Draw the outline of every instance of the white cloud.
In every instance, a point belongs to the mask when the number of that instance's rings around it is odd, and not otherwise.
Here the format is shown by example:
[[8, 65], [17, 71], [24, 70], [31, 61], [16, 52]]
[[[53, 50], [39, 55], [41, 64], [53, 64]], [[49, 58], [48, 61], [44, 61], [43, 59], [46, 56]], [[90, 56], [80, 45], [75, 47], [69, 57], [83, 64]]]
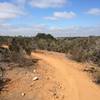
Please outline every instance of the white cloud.
[[47, 33], [51, 33], [53, 35], [57, 37], [68, 36], [84, 36], [95, 35], [99, 35], [100, 37], [100, 26], [95, 26], [87, 27], [77, 26], [61, 27], [48, 27], [50, 26], [39, 24], [41, 25], [26, 26], [15, 26], [8, 24], [1, 24], [0, 27], [0, 35], [9, 35], [14, 36], [18, 35], [33, 36], [37, 34], [35, 33], [42, 32]]
[[[27, 8], [25, 8], [27, 4], [31, 4], [31, 6], [39, 8], [43, 8], [54, 7], [58, 7], [62, 6], [68, 2], [68, 0], [15, 0], [17, 1], [7, 2], [0, 2], [0, 21], [2, 21], [10, 19], [16, 18], [20, 16], [27, 14], [25, 12], [24, 14], [24, 10]], [[53, 17], [52, 19], [54, 19]]]
[[92, 8], [86, 12], [88, 13], [86, 14], [96, 15], [100, 15], [100, 8]]
[[15, 3], [23, 7], [24, 6], [28, 4], [29, 4], [33, 7], [38, 8], [52, 8], [61, 7], [67, 4], [70, 4], [69, 0], [14, 0], [16, 1], [13, 0], [13, 3]]
[[38, 25], [26, 26], [16, 26], [9, 24], [0, 24], [0, 35], [6, 35], [17, 36], [15, 35], [19, 36], [17, 35], [23, 35], [28, 36], [35, 35], [35, 33], [40, 32], [46, 32], [47, 28], [48, 27], [42, 24]]
[[71, 12], [54, 12], [53, 16], [51, 16], [43, 17], [46, 19], [53, 20], [66, 19], [71, 19], [77, 16], [76, 15], [74, 12], [70, 11]]
[[0, 20], [12, 19], [17, 17], [20, 16], [24, 15], [24, 13], [19, 7], [14, 4], [5, 2], [1, 3], [0, 4]]
[[49, 8], [54, 7], [60, 7], [64, 5], [69, 1], [67, 0], [30, 0], [30, 4], [34, 7], [41, 8], [48, 8], [51, 7]]
[[54, 33], [55, 37], [56, 35], [59, 36], [85, 36], [96, 35], [100, 36], [100, 26], [93, 26], [89, 27], [79, 26], [70, 26], [68, 27], [63, 27], [65, 28], [58, 27], [54, 27], [49, 30], [51, 31], [49, 32]]

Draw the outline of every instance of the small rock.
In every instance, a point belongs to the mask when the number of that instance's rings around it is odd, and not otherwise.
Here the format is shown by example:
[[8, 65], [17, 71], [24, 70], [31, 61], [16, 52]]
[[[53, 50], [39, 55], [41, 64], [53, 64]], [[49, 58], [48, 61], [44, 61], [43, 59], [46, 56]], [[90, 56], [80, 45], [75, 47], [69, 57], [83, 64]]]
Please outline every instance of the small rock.
[[36, 71], [34, 68], [33, 72], [35, 73]]
[[20, 94], [23, 96], [25, 96], [25, 93]]
[[34, 81], [39, 80], [39, 78], [38, 77], [34, 77], [33, 80]]

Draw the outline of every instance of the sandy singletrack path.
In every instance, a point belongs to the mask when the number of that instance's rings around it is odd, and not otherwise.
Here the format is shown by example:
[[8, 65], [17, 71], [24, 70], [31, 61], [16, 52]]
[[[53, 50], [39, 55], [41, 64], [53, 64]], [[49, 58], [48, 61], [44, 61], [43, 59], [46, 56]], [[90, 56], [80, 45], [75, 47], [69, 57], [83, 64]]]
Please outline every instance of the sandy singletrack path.
[[64, 89], [63, 92], [64, 96], [63, 100], [100, 100], [100, 90], [99, 86], [96, 86], [86, 74], [86, 73], [83, 72], [79, 69], [82, 68], [82, 64], [80, 64], [71, 60], [67, 59], [64, 54], [55, 53], [45, 52], [36, 52], [34, 53], [33, 51], [32, 56], [33, 56], [42, 60], [49, 64], [51, 68], [53, 68], [55, 71], [55, 76], [56, 80], [60, 82], [62, 84], [63, 84]]

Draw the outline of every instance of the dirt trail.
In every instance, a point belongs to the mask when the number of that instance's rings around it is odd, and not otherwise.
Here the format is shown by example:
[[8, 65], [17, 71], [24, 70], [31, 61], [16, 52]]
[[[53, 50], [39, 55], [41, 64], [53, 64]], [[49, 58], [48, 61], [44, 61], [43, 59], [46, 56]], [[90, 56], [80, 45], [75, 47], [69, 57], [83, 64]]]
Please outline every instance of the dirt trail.
[[[94, 84], [91, 80], [86, 73], [81, 70], [85, 65], [81, 64], [71, 60], [67, 59], [65, 55], [60, 53], [43, 51], [39, 51], [37, 52], [33, 52], [32, 55], [33, 60], [34, 58], [39, 59], [37, 64], [30, 67], [26, 66], [20, 67], [13, 67], [13, 65], [10, 65], [7, 67], [7, 65], [2, 65], [6, 67], [5, 68], [9, 68], [9, 66], [12, 68], [8, 70], [7, 69], [4, 76], [11, 80], [5, 87], [3, 91], [0, 93], [0, 100], [100, 100], [100, 87]], [[36, 81], [33, 81], [33, 79], [36, 76], [40, 79]], [[25, 95], [22, 95], [22, 93], [25, 93]]]
[[67, 60], [65, 56], [61, 54], [60, 56], [60, 54], [52, 53], [47, 53], [49, 52], [45, 53], [38, 52], [36, 53], [32, 53], [32, 56], [34, 56], [44, 61], [50, 65], [55, 71], [55, 76], [56, 80], [60, 82], [63, 86], [64, 88], [63, 93], [64, 97], [63, 100], [100, 100], [100, 88], [94, 84], [86, 74], [87, 73], [85, 73], [80, 70], [79, 70], [82, 66], [82, 65], [76, 62], [72, 61], [68, 59]]

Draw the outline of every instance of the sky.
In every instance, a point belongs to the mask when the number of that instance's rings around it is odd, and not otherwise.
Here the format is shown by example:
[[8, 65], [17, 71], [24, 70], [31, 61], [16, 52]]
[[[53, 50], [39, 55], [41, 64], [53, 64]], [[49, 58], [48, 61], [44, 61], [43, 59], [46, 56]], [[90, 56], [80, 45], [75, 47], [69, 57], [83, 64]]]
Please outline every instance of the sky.
[[100, 36], [100, 0], [0, 0], [0, 35], [5, 35], [16, 36], [20, 35], [27, 36], [33, 36], [37, 34], [38, 33], [49, 33], [56, 37], [73, 36], [89, 36], [91, 35]]

